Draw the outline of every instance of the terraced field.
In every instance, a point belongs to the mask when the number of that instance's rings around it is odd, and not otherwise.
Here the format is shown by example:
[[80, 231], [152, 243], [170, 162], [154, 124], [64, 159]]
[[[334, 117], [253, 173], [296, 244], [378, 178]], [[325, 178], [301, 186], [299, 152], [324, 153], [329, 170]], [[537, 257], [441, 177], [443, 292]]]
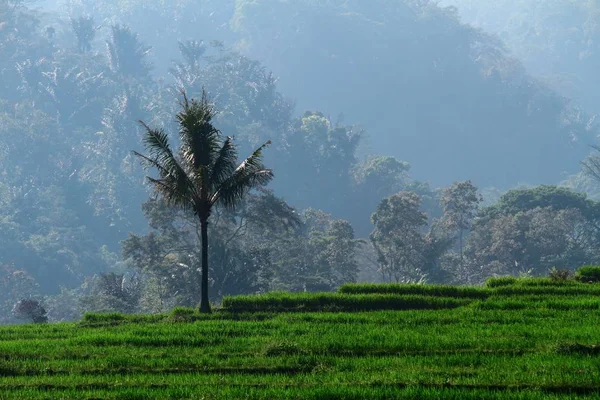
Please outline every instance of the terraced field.
[[485, 288], [391, 285], [357, 285], [344, 287], [336, 294], [291, 294], [277, 293], [263, 296], [226, 298], [220, 310], [209, 316], [200, 315], [190, 310], [178, 309], [169, 315], [153, 316], [88, 315], [81, 323], [0, 327], [0, 399], [60, 399], [64, 398], [111, 399], [237, 399], [424, 399], [598, 399], [600, 393], [600, 284], [559, 283], [546, 279], [528, 279], [516, 281], [498, 281]]

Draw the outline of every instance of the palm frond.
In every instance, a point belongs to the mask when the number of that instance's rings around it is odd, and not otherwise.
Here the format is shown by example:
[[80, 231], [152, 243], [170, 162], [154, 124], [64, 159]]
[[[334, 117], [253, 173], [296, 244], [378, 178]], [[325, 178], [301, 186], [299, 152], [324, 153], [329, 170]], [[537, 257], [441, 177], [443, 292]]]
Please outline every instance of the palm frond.
[[265, 147], [269, 146], [270, 140], [258, 149], [238, 166], [230, 177], [225, 180], [215, 192], [211, 199], [211, 205], [219, 202], [224, 206], [228, 208], [233, 208], [248, 191], [252, 188], [265, 185], [273, 179], [273, 171], [265, 168], [262, 162], [262, 153]]
[[179, 166], [173, 152], [170, 147], [167, 134], [162, 129], [152, 129], [142, 121], [139, 123], [145, 128], [146, 132], [143, 140], [145, 148], [148, 153], [148, 158], [153, 160], [158, 164], [164, 167], [166, 171], [172, 171]]
[[177, 120], [180, 126], [181, 152], [181, 156], [183, 161], [190, 170], [195, 170], [203, 166], [207, 166], [212, 165], [219, 151], [220, 145], [220, 131], [213, 126], [211, 122], [215, 114], [213, 105], [209, 103], [208, 96], [203, 89], [202, 97], [200, 101], [189, 99], [186, 94], [182, 92], [183, 101], [180, 102], [182, 109], [177, 115]]
[[154, 189], [156, 193], [160, 194], [169, 205], [178, 207], [186, 211], [193, 210], [195, 211], [196, 206], [193, 196], [182, 195], [181, 190], [181, 183], [176, 178], [169, 176], [168, 178], [160, 179], [156, 179], [148, 176], [147, 179]]
[[145, 169], [156, 168], [161, 176], [164, 174], [168, 174], [168, 170], [160, 164], [155, 160], [148, 157], [136, 151], [132, 151], [132, 154], [141, 159], [141, 163], [142, 165]]
[[211, 184], [215, 189], [219, 187], [228, 178], [235, 172], [237, 159], [237, 151], [233, 143], [233, 137], [227, 137], [220, 150], [216, 159], [211, 167], [211, 174], [210, 178]]
[[156, 168], [160, 178], [147, 178], [157, 191], [171, 204], [177, 205], [187, 209], [193, 206], [194, 202], [197, 197], [196, 188], [194, 184], [190, 179], [176, 158], [170, 147], [167, 134], [160, 130], [152, 129], [142, 121], [139, 121], [146, 130], [146, 134], [143, 140], [148, 155], [144, 155], [134, 151], [133, 154], [140, 158], [145, 166], [149, 168]]
[[262, 154], [265, 148], [271, 144], [271, 141], [269, 140], [257, 149], [247, 158], [238, 166], [233, 174], [245, 171], [243, 170], [256, 169], [264, 169], [262, 161]]

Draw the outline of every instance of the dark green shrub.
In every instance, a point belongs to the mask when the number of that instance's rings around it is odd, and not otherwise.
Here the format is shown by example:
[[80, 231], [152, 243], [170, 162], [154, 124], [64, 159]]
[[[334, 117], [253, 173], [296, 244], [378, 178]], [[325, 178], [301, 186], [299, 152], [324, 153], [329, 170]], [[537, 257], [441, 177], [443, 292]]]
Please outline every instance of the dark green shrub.
[[489, 288], [494, 288], [498, 287], [514, 285], [518, 282], [518, 278], [511, 276], [506, 276], [502, 277], [497, 277], [491, 278], [487, 280], [485, 286]]
[[196, 311], [192, 308], [182, 307], [175, 307], [177, 308], [173, 309], [170, 315], [170, 319], [176, 322], [190, 322], [194, 320], [195, 312]]
[[600, 266], [585, 266], [578, 269], [576, 273], [575, 277], [578, 281], [586, 283], [595, 283], [600, 282]]
[[572, 271], [567, 269], [558, 269], [555, 267], [549, 271], [549, 275], [548, 275], [551, 280], [561, 282], [567, 281], [571, 279], [573, 275]]
[[14, 306], [12, 311], [13, 315], [19, 319], [30, 322], [38, 324], [43, 323], [47, 323], [48, 321], [47, 313], [45, 309], [38, 300], [31, 299], [24, 299], [17, 302]]

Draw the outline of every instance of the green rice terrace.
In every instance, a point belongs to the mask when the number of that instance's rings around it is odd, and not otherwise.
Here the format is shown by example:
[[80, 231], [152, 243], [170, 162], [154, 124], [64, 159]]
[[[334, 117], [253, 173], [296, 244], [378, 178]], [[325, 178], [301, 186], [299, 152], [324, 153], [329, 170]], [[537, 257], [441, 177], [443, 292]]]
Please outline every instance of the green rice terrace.
[[310, 294], [277, 293], [226, 298], [214, 314], [200, 314], [191, 309], [176, 309], [170, 315], [138, 316], [88, 314], [81, 322], [0, 327], [0, 399], [52, 399], [75, 398], [100, 399], [239, 399], [422, 399], [597, 399], [600, 395], [600, 285], [571, 280], [495, 278], [482, 287], [407, 285], [345, 285], [336, 293]]

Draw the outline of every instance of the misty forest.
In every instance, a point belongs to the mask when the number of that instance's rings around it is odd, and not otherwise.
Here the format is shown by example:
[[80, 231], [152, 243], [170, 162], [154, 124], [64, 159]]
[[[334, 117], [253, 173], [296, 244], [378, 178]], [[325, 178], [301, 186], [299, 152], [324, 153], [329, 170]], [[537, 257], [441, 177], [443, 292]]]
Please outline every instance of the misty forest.
[[[14, 398], [198, 398], [376, 398], [513, 399], [596, 398], [598, 390], [600, 263], [600, 90], [600, 0], [170, 0], [0, 0], [0, 326], [0, 376], [0, 389]], [[110, 381], [127, 372], [141, 375], [117, 388]], [[105, 364], [103, 348], [114, 348]]]

